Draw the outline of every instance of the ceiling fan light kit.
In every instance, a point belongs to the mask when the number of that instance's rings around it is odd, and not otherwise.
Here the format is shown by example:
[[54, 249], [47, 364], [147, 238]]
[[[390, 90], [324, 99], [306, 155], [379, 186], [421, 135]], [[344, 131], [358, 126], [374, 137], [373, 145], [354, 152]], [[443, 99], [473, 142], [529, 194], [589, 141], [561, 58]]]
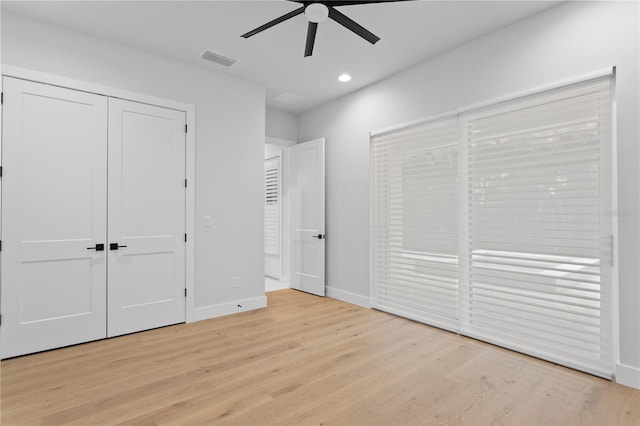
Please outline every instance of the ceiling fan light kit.
[[305, 16], [310, 22], [315, 23], [319, 23], [324, 21], [328, 18], [329, 14], [329, 8], [325, 5], [321, 3], [313, 3], [306, 6], [304, 12]]
[[279, 17], [242, 35], [243, 38], [249, 38], [261, 32], [298, 15], [303, 14], [309, 21], [305, 46], [305, 57], [312, 56], [318, 24], [329, 18], [356, 34], [373, 44], [378, 42], [381, 39], [336, 9], [335, 7], [366, 4], [372, 4], [405, 1], [413, 1], [411, 0], [379, 0], [351, 1], [347, 0], [325, 1], [314, 1], [288, 0], [293, 2], [302, 4], [303, 6], [293, 11]]

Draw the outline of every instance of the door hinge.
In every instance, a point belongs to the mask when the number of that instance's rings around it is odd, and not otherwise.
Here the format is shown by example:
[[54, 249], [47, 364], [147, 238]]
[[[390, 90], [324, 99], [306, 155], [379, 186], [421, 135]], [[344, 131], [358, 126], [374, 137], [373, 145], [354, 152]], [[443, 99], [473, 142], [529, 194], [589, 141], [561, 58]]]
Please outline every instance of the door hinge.
[[2, 242], [0, 239], [0, 251], [2, 251]]
[[188, 133], [188, 126], [189, 125], [185, 124], [185, 133]]
[[[185, 178], [184, 183], [185, 189], [187, 186], [187, 178], [186, 180]], [[1, 178], [1, 173], [0, 176]], [[0, 168], [1, 170], [1, 166]]]
[[187, 290], [185, 287], [184, 292], [185, 299], [187, 296]]
[[187, 235], [185, 232], [184, 237], [184, 241], [187, 242]]
[[1, 165], [0, 167], [0, 177], [4, 176], [3, 175], [3, 169]]
[[0, 94], [0, 104], [3, 104], [4, 102], [4, 94], [2, 91]]
[[0, 326], [2, 323], [2, 315], [0, 315]]

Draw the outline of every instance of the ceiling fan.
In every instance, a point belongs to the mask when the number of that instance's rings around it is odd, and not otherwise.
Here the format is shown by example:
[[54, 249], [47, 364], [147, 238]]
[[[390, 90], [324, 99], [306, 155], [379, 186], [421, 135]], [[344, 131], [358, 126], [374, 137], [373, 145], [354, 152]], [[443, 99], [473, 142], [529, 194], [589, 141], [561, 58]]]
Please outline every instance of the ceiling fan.
[[341, 0], [331, 1], [312, 1], [288, 0], [296, 3], [300, 3], [304, 6], [277, 18], [242, 35], [243, 38], [249, 38], [261, 32], [298, 15], [303, 14], [309, 20], [304, 57], [312, 56], [318, 23], [325, 21], [327, 18], [331, 19], [373, 44], [381, 39], [336, 9], [334, 7], [343, 6], [382, 3], [404, 1], [412, 1], [410, 0], [376, 0], [354, 1]]

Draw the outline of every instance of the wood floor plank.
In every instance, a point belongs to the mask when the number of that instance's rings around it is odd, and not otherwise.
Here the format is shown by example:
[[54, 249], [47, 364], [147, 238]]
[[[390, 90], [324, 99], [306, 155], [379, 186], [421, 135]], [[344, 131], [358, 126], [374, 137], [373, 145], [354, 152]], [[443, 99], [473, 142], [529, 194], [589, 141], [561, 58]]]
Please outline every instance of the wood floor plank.
[[190, 324], [183, 324], [3, 361], [0, 366], [0, 417], [3, 425], [110, 425], [114, 424], [151, 425], [290, 425], [309, 424], [336, 425], [501, 424], [524, 425], [559, 424], [584, 425], [640, 425], [640, 392], [605, 380], [458, 335], [379, 312], [290, 290], [268, 293], [268, 308]]

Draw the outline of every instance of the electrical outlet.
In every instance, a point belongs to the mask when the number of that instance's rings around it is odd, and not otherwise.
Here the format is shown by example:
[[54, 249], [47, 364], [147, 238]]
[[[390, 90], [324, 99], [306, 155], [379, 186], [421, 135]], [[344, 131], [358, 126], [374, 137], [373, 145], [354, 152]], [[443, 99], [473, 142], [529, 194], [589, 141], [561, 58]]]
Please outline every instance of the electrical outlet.
[[238, 281], [238, 277], [237, 276], [233, 276], [232, 279], [232, 287], [235, 288], [239, 287]]

